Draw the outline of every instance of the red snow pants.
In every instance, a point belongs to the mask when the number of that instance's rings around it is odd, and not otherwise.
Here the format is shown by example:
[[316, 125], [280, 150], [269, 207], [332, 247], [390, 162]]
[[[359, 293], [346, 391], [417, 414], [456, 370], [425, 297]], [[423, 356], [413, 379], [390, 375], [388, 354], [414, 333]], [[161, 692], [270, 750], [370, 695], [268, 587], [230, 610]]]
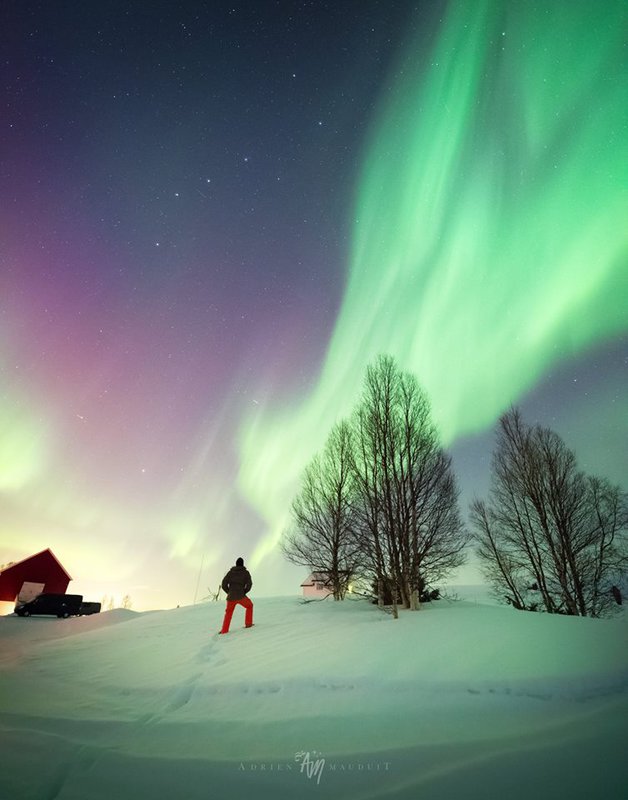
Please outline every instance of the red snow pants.
[[253, 625], [253, 602], [246, 596], [241, 599], [231, 601], [229, 600], [226, 601], [226, 608], [222, 628], [220, 633], [228, 633], [231, 621], [236, 605], [242, 605], [245, 609], [245, 626], [249, 627]]

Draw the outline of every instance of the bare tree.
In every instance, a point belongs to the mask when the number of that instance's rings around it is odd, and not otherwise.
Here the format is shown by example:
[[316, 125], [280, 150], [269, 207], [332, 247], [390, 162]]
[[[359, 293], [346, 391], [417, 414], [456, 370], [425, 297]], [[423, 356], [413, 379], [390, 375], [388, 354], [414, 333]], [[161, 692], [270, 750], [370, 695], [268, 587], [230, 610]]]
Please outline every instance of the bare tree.
[[101, 608], [105, 610], [113, 610], [115, 605], [114, 595], [103, 595], [101, 602]]
[[121, 608], [126, 609], [131, 609], [132, 607], [132, 600], [129, 594], [125, 594], [122, 599], [122, 601]]
[[292, 527], [285, 533], [280, 545], [285, 557], [293, 563], [327, 575], [335, 601], [343, 598], [356, 571], [360, 555], [355, 538], [352, 534], [355, 518], [354, 506], [352, 501], [353, 485], [351, 470], [351, 459], [352, 440], [350, 428], [346, 422], [340, 422], [332, 429], [322, 454], [315, 456], [304, 472], [301, 491], [292, 503]]
[[556, 433], [547, 428], [526, 426], [516, 408], [501, 417], [496, 450], [493, 457], [491, 489], [487, 503], [476, 499], [471, 508], [471, 519], [474, 527], [478, 555], [495, 593], [517, 608], [534, 610], [541, 605], [547, 612], [584, 616], [599, 616], [609, 610], [614, 601], [611, 588], [627, 566], [626, 538], [628, 519], [626, 495], [607, 481], [587, 476], [577, 468], [575, 456]]
[[450, 570], [464, 563], [464, 550], [468, 537], [461, 520], [458, 505], [458, 494], [449, 458], [440, 445], [436, 429], [432, 422], [429, 402], [414, 376], [400, 370], [391, 356], [381, 356], [367, 370], [362, 398], [353, 418], [355, 445], [352, 451], [354, 458], [353, 466], [362, 522], [358, 529], [360, 545], [367, 558], [377, 587], [380, 605], [385, 592], [392, 596], [393, 613], [396, 617], [398, 600], [407, 608], [418, 609], [421, 592], [428, 582], [441, 578]]
[[370, 577], [376, 589], [379, 607], [384, 607], [386, 595], [391, 596], [393, 603], [393, 613], [397, 617], [397, 593], [390, 584], [389, 573], [389, 557], [386, 538], [384, 534], [384, 511], [382, 494], [380, 490], [382, 483], [382, 470], [380, 460], [377, 455], [378, 449], [377, 428], [371, 415], [363, 408], [359, 407], [354, 414], [353, 427], [355, 438], [352, 468], [359, 500], [356, 504], [357, 519], [354, 533], [359, 549], [363, 556], [366, 575]]

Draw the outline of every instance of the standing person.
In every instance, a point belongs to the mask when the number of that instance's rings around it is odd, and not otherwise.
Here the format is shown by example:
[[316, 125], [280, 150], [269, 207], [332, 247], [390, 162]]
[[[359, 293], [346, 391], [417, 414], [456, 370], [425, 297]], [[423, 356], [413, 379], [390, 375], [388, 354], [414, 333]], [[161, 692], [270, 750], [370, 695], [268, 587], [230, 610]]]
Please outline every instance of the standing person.
[[253, 603], [246, 595], [252, 586], [252, 581], [250, 573], [244, 566], [243, 558], [239, 557], [234, 565], [224, 577], [221, 585], [223, 590], [227, 593], [227, 600], [225, 614], [220, 634], [228, 633], [233, 613], [236, 605], [242, 605], [245, 609], [245, 627], [249, 628], [253, 626]]

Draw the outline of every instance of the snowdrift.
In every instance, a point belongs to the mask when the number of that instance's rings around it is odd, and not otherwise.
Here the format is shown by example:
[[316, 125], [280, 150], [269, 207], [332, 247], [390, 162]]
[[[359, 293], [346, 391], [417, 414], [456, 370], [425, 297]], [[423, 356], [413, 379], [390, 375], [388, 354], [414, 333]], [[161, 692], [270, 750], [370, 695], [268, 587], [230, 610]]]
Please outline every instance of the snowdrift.
[[348, 798], [581, 798], [622, 796], [628, 776], [625, 755], [628, 713], [628, 625], [624, 619], [607, 621], [531, 614], [465, 602], [438, 601], [394, 620], [364, 600], [310, 602], [287, 598], [268, 598], [255, 601], [255, 627], [244, 630], [242, 609], [237, 608], [230, 634], [218, 637], [224, 606], [215, 603], [151, 613], [115, 612], [71, 620], [0, 618], [0, 730], [4, 767], [0, 775], [0, 798], [75, 800], [248, 797], [265, 798], [319, 797], [322, 790]]

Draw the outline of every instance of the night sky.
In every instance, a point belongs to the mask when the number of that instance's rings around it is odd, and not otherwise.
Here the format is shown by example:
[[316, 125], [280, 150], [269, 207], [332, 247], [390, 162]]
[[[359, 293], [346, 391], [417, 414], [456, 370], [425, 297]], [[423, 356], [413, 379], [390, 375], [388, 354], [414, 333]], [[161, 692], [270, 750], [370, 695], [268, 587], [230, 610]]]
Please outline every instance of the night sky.
[[[512, 402], [520, 405], [527, 421], [552, 426], [575, 449], [582, 468], [627, 485], [628, 293], [628, 131], [624, 3], [536, 0], [270, 2], [37, 2], [5, 0], [0, 11], [1, 92], [0, 144], [0, 563], [50, 546], [75, 579], [70, 587], [91, 597], [130, 594], [137, 609], [187, 604], [212, 589], [240, 554], [254, 573], [253, 595], [296, 593], [305, 571], [286, 565], [276, 548], [303, 467], [356, 400], [366, 363], [384, 351], [416, 374], [432, 400], [434, 417], [454, 458], [464, 504], [487, 489], [495, 420]], [[472, 566], [459, 578], [473, 580]]]

